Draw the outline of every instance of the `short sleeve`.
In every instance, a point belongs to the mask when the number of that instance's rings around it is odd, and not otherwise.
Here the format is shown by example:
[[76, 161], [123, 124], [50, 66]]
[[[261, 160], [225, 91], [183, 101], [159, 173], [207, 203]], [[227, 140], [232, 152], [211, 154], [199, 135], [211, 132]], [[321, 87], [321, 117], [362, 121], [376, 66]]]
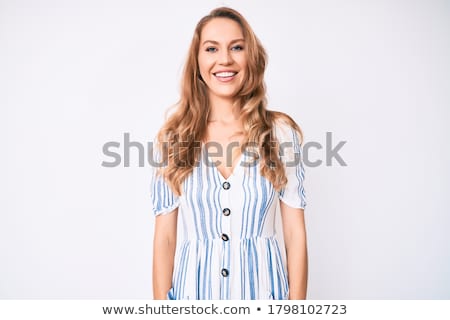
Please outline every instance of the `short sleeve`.
[[284, 166], [287, 179], [287, 185], [279, 191], [279, 197], [284, 203], [293, 208], [300, 208], [304, 209], [306, 205], [306, 199], [304, 187], [305, 172], [302, 157], [302, 148], [299, 136], [296, 130], [286, 123], [278, 123], [275, 127], [275, 134], [280, 146], [280, 157]]
[[157, 148], [154, 142], [151, 154], [153, 155], [153, 159], [151, 167], [151, 181], [150, 185], [151, 191], [151, 199], [153, 207], [153, 212], [155, 216], [167, 214], [171, 212], [179, 206], [179, 197], [174, 194], [172, 190], [166, 182], [162, 175], [158, 173], [160, 167], [157, 163], [161, 163], [161, 158], [160, 153]]

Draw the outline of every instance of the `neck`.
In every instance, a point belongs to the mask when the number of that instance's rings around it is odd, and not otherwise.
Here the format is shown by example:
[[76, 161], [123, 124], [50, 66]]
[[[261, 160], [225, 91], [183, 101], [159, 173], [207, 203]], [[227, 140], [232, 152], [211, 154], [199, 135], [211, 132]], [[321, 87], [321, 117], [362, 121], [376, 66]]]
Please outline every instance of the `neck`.
[[240, 118], [240, 111], [237, 104], [232, 101], [234, 100], [217, 97], [211, 98], [210, 96], [210, 108], [211, 106], [210, 114], [208, 120], [210, 122], [220, 121], [221, 122], [232, 122]]

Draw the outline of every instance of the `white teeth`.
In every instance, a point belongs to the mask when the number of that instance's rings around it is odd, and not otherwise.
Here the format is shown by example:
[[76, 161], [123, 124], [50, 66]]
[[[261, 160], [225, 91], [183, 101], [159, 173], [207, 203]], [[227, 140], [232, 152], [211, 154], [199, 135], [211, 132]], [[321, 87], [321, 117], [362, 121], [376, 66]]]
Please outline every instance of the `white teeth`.
[[234, 72], [218, 72], [220, 73], [215, 73], [215, 76], [220, 77], [230, 77], [235, 75], [236, 74], [238, 73]]

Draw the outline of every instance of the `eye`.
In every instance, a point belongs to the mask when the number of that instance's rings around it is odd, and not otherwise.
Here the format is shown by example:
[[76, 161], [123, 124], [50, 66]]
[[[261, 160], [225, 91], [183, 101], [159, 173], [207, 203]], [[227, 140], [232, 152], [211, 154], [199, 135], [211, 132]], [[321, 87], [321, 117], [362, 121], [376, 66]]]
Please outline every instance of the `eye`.
[[233, 51], [241, 51], [245, 48], [242, 47], [244, 46], [238, 45], [234, 46], [230, 49]]
[[207, 47], [205, 51], [207, 52], [211, 52], [212, 53], [217, 51], [217, 48], [213, 47]]

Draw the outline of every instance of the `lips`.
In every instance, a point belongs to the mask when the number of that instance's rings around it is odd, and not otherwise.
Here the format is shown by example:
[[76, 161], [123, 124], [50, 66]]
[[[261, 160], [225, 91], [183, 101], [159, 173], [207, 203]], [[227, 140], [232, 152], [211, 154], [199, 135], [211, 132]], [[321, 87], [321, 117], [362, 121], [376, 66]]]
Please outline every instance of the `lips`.
[[223, 82], [227, 82], [233, 80], [236, 75], [239, 72], [231, 71], [219, 71], [212, 74], [220, 81]]

